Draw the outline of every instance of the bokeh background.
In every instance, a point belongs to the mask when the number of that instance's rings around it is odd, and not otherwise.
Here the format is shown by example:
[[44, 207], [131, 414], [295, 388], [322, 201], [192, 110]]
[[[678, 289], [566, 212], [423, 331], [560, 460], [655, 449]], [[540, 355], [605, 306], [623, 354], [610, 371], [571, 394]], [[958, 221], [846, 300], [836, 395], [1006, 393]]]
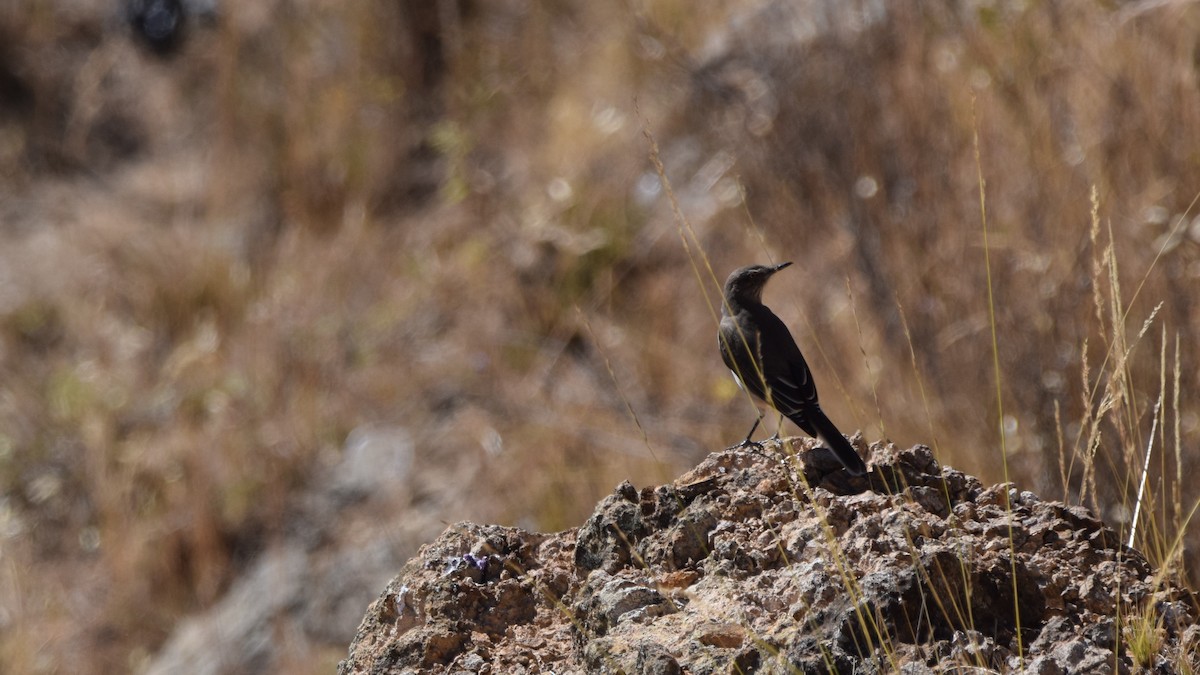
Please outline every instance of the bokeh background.
[[[250, 3], [9, 0], [0, 7], [0, 670], [7, 673], [244, 672], [328, 673], [337, 665], [367, 605], [422, 541], [464, 518], [550, 531], [576, 526], [617, 483], [660, 484], [743, 435], [754, 415], [715, 353], [716, 291], [730, 269], [752, 262], [794, 260], [765, 294], [809, 356], [828, 414], [849, 434], [934, 447], [944, 464], [1092, 508], [1126, 532], [1157, 401], [1162, 394], [1140, 543], [1153, 559], [1194, 580], [1197, 526], [1185, 521], [1200, 492], [1186, 477], [1198, 468], [1200, 237], [1200, 6], [1193, 2], [967, 2], [791, 1], [265, 0]], [[161, 12], [178, 10], [184, 22], [164, 32]], [[1192, 558], [1169, 547], [1180, 535]]]

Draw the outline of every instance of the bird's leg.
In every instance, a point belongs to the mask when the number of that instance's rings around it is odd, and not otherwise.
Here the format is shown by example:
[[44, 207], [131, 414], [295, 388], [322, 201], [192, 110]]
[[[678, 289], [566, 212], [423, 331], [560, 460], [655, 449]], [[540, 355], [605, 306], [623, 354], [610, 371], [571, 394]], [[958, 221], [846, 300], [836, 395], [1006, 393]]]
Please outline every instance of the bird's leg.
[[760, 412], [750, 430], [741, 445], [743, 446], [747, 446], [752, 444], [751, 438], [758, 427], [764, 414]]
[[780, 435], [784, 418], [782, 412], [779, 416], [779, 420], [776, 431], [770, 438], [771, 441], [778, 443], [780, 440]]
[[763, 416], [763, 414], [760, 410], [756, 419], [745, 439], [736, 447], [743, 448], [752, 447], [761, 449], [761, 443], [752, 441], [752, 437], [759, 425]]

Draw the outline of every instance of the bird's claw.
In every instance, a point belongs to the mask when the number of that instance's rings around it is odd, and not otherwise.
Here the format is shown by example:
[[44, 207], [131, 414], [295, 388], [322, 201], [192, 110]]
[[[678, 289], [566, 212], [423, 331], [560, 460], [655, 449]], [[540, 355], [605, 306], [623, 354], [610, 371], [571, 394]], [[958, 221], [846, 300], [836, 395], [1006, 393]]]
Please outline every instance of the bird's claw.
[[760, 455], [766, 455], [764, 443], [747, 438], [735, 446], [731, 446], [731, 449], [745, 450], [748, 449]]

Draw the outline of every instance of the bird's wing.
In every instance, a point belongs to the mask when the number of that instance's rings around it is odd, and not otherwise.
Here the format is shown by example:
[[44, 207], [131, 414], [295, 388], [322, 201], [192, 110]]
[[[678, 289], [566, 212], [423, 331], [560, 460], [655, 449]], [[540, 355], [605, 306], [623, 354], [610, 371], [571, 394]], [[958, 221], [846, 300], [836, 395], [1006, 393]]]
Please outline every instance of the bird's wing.
[[[816, 436], [811, 423], [806, 418], [806, 412], [818, 406], [818, 396], [816, 386], [808, 366], [786, 327], [778, 318], [773, 315], [759, 319], [764, 326], [763, 361], [771, 405], [794, 422], [810, 435]], [[765, 328], [767, 323], [773, 324], [770, 328]]]
[[810, 411], [819, 409], [815, 393], [815, 387], [811, 387], [811, 377], [808, 381], [809, 386], [797, 385], [793, 380], [783, 377], [772, 378], [768, 381], [770, 402], [773, 407], [811, 436], [817, 436], [817, 431], [810, 420]]
[[732, 372], [740, 385], [759, 398], [766, 400], [765, 391], [761, 375], [761, 360], [756, 359], [760, 346], [754, 334], [747, 334], [738, 328], [735, 318], [726, 316], [721, 320], [718, 337], [718, 344], [723, 362]]

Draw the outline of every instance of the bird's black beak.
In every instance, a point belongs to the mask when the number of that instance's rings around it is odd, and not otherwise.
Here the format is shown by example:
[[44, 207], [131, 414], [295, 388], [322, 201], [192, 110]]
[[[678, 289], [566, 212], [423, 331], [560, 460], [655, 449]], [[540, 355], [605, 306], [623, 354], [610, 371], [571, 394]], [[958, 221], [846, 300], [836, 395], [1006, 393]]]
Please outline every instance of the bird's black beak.
[[776, 265], [771, 268], [772, 274], [781, 270], [793, 264], [789, 260], [788, 262], [784, 262]]

